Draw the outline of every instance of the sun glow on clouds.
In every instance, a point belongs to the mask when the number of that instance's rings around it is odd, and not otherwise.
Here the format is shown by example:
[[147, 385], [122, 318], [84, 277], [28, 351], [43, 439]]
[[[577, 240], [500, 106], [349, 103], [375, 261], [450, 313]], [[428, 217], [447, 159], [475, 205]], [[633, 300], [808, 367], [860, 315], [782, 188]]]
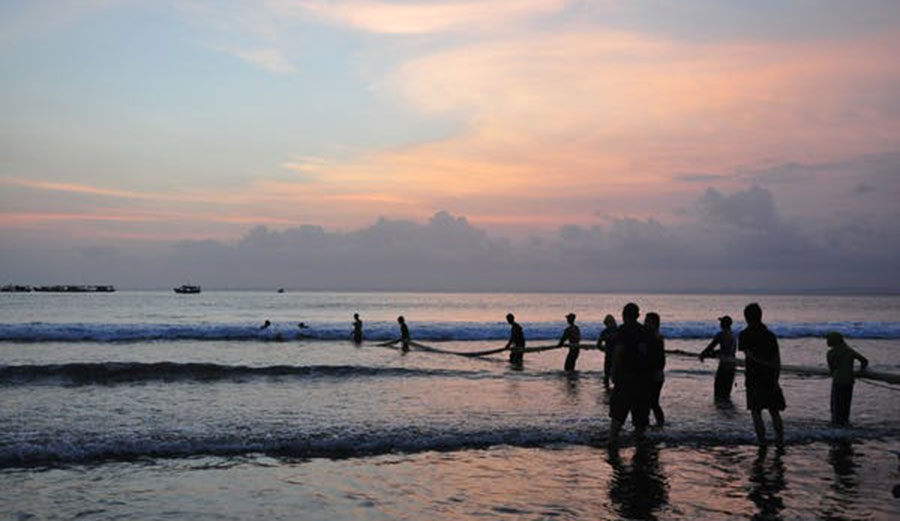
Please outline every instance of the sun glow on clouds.
[[330, 2], [286, 1], [276, 2], [282, 11], [298, 14], [310, 13], [314, 16], [375, 33], [386, 34], [425, 34], [445, 31], [472, 30], [476, 28], [496, 28], [498, 24], [508, 23], [510, 19], [552, 13], [569, 4], [571, 0], [522, 0], [512, 1], [480, 0], [437, 2], [392, 3], [361, 0]]
[[[536, 195], [561, 198], [578, 194], [613, 195], [624, 203], [610, 212], [646, 211], [639, 200], [695, 188], [672, 182], [674, 172], [691, 171], [727, 172], [736, 165], [795, 160], [821, 161], [836, 157], [876, 152], [896, 144], [900, 131], [895, 115], [872, 110], [880, 103], [870, 95], [884, 95], [900, 83], [900, 70], [882, 62], [900, 42], [895, 34], [848, 42], [783, 43], [743, 42], [709, 44], [685, 42], [633, 33], [583, 30], [506, 39], [449, 49], [413, 59], [399, 66], [386, 82], [426, 117], [466, 115], [465, 132], [442, 140], [372, 152], [345, 164], [307, 164], [305, 168], [330, 183], [363, 192], [376, 189], [407, 194], [422, 201], [465, 197], [467, 207], [490, 223], [505, 219], [488, 211], [498, 199], [528, 201]], [[571, 207], [551, 218], [535, 215], [534, 222], [562, 224], [572, 217]], [[582, 215], [590, 215], [595, 209], [586, 205]]]
[[[900, 32], [874, 33], [850, 39], [823, 35], [809, 39], [683, 39], [639, 23], [614, 25], [565, 15], [585, 4], [568, 0], [334, 1], [282, 0], [219, 2], [196, 0], [177, 5], [180, 15], [196, 17], [196, 28], [208, 22], [223, 41], [213, 45], [198, 36], [199, 46], [228, 54], [277, 76], [278, 85], [301, 88], [320, 82], [337, 97], [359, 95], [313, 68], [357, 66], [335, 75], [343, 81], [359, 79], [373, 96], [371, 103], [396, 103], [420, 122], [451, 122], [443, 136], [420, 139], [410, 130], [378, 147], [358, 138], [311, 147], [310, 138], [329, 117], [356, 131], [353, 119], [322, 111], [285, 112], [283, 120], [309, 118], [294, 125], [273, 121], [279, 135], [269, 134], [270, 113], [254, 130], [254, 140], [287, 143], [260, 160], [258, 169], [243, 174], [242, 182], [167, 192], [140, 192], [122, 180], [121, 189], [19, 177], [0, 179], [0, 185], [101, 198], [105, 209], [79, 208], [72, 220], [170, 222], [289, 225], [364, 226], [380, 215], [421, 219], [444, 207], [479, 224], [517, 226], [526, 231], [600, 222], [598, 215], [659, 216], [696, 197], [697, 185], [673, 180], [684, 173], [706, 173], [720, 184], [744, 187], [747, 183], [729, 174], [741, 168], [792, 162], [820, 163], [897, 149], [900, 139], [900, 110], [896, 102], [900, 71], [892, 57], [900, 46]], [[235, 87], [248, 114], [269, 92], [288, 108], [316, 103], [277, 89], [256, 91], [242, 84]], [[65, 224], [67, 212], [10, 213], [0, 226], [40, 222]], [[218, 153], [227, 160], [248, 152], [216, 141], [218, 128], [196, 127], [210, 132], [209, 143], [184, 145]], [[334, 59], [303, 63], [296, 50], [337, 43]], [[357, 118], [358, 100], [347, 100], [348, 112]], [[255, 74], [252, 85], [266, 85], [267, 75]], [[224, 103], [212, 111], [226, 113], [232, 108]], [[144, 211], [155, 204], [158, 214]]]

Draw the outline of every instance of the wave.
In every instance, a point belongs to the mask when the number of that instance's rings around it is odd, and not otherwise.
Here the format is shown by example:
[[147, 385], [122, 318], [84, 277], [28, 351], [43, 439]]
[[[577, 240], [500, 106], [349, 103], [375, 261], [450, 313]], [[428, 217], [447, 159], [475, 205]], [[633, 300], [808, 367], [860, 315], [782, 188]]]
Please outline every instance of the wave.
[[486, 372], [445, 369], [422, 369], [395, 367], [377, 367], [346, 365], [329, 365], [295, 366], [289, 365], [259, 366], [225, 365], [210, 363], [187, 363], [165, 362], [148, 363], [132, 362], [105, 362], [101, 363], [68, 363], [64, 364], [0, 366], [0, 385], [14, 385], [40, 383], [64, 383], [80, 385], [133, 383], [156, 381], [215, 381], [224, 380], [239, 381], [251, 378], [270, 378], [285, 377], [300, 378], [414, 377], [436, 377], [444, 376], [473, 378], [491, 376]]
[[[129, 342], [190, 340], [197, 341], [240, 341], [349, 340], [350, 330], [345, 324], [311, 324], [308, 329], [299, 330], [295, 324], [274, 324], [263, 331], [255, 324], [147, 324], [137, 323], [119, 324], [34, 322], [15, 324], [0, 324], [0, 342]], [[781, 338], [823, 337], [828, 331], [839, 331], [847, 338], [866, 339], [900, 339], [900, 322], [810, 322], [806, 323], [773, 323], [768, 325]], [[422, 341], [505, 341], [509, 334], [508, 324], [499, 322], [439, 322], [425, 324], [409, 323], [413, 338]], [[686, 322], [665, 323], [661, 331], [669, 339], [710, 339], [718, 330], [711, 322]], [[563, 330], [560, 323], [523, 323], [528, 340], [556, 340]], [[366, 325], [365, 334], [367, 340], [376, 341], [392, 340], [400, 335], [394, 322], [373, 322]], [[600, 327], [590, 324], [581, 326], [583, 337], [588, 344], [599, 336]], [[737, 323], [734, 330], [739, 331], [743, 325]]]
[[[599, 421], [588, 421], [557, 427], [526, 426], [484, 430], [431, 430], [400, 428], [363, 432], [286, 433], [249, 436], [239, 434], [187, 437], [182, 433], [155, 433], [143, 437], [132, 434], [109, 435], [100, 439], [96, 436], [42, 442], [24, 441], [0, 447], [0, 469], [41, 466], [55, 466], [77, 464], [93, 464], [121, 461], [144, 461], [158, 458], [229, 457], [263, 455], [291, 458], [320, 458], [341, 459], [367, 457], [393, 453], [413, 454], [429, 451], [449, 451], [474, 450], [505, 445], [509, 446], [545, 448], [567, 444], [603, 447], [607, 444], [608, 423]], [[713, 447], [755, 444], [755, 436], [748, 430], [667, 430], [648, 433], [649, 441], [670, 446], [684, 445]], [[820, 442], [895, 439], [900, 435], [900, 430], [892, 427], [841, 429], [812, 425], [786, 433], [785, 444], [798, 445]], [[627, 437], [622, 440], [627, 447], [632, 441]]]

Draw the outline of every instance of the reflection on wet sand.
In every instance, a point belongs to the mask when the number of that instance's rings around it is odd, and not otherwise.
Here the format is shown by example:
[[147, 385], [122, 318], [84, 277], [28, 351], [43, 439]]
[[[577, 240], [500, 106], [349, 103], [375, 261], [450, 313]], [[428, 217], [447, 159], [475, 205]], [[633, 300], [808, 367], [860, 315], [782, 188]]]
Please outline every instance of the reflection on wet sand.
[[784, 454], [783, 448], [776, 448], [770, 461], [768, 457], [769, 449], [765, 444], [757, 449], [757, 455], [751, 467], [750, 476], [750, 490], [748, 497], [755, 505], [758, 511], [751, 518], [755, 520], [782, 520], [781, 513], [785, 508], [784, 499], [780, 496], [786, 487], [785, 468], [782, 458]]
[[836, 440], [830, 445], [827, 459], [833, 470], [834, 476], [831, 488], [832, 493], [827, 495], [823, 504], [822, 519], [835, 520], [849, 519], [846, 515], [854, 509], [858, 495], [859, 480], [857, 474], [858, 463], [854, 461], [855, 453], [852, 442], [848, 440]]
[[639, 443], [635, 448], [630, 463], [624, 463], [618, 449], [610, 449], [608, 453], [608, 461], [613, 470], [613, 475], [610, 484], [609, 496], [616, 511], [620, 516], [630, 519], [656, 519], [656, 515], [668, 502], [669, 486], [660, 464], [658, 447], [651, 443]]

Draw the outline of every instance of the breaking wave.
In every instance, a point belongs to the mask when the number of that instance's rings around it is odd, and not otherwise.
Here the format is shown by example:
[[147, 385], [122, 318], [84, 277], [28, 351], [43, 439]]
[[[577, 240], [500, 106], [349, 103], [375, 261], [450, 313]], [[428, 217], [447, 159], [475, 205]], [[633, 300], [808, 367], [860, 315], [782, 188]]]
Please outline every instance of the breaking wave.
[[[35, 322], [15, 324], [0, 324], [0, 341], [19, 342], [130, 342], [190, 340], [197, 341], [279, 341], [312, 340], [335, 341], [350, 339], [350, 331], [346, 324], [311, 324], [308, 329], [298, 329], [295, 324], [275, 324], [261, 331], [257, 324], [155, 324], [134, 323], [116, 324]], [[830, 331], [839, 331], [847, 338], [870, 339], [900, 339], [900, 322], [817, 322], [813, 323], [770, 323], [770, 328], [781, 338], [821, 337]], [[421, 324], [410, 321], [410, 328], [413, 338], [422, 341], [474, 341], [505, 340], [509, 334], [508, 324], [500, 322], [444, 322]], [[676, 339], [710, 338], [718, 329], [709, 322], [673, 322], [663, 324], [662, 331], [667, 338]], [[561, 332], [560, 323], [523, 323], [528, 340], [548, 340], [558, 338]], [[391, 322], [372, 322], [366, 324], [365, 335], [367, 340], [376, 341], [392, 340], [398, 336], [397, 324]], [[581, 324], [582, 334], [587, 341], [599, 337], [599, 325]], [[737, 323], [734, 330], [739, 330], [743, 326]]]

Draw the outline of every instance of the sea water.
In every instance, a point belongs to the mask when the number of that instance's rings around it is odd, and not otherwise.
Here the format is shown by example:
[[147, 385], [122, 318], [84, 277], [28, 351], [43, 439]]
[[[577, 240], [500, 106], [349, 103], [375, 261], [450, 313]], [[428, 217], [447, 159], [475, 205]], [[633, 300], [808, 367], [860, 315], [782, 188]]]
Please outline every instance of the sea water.
[[[0, 294], [0, 514], [13, 519], [582, 519], [586, 518], [673, 519], [895, 519], [900, 507], [890, 490], [900, 483], [900, 387], [860, 380], [855, 389], [850, 429], [829, 427], [829, 379], [784, 373], [781, 380], [787, 400], [785, 446], [758, 449], [743, 398], [743, 377], [738, 375], [731, 404], [715, 404], [711, 398], [716, 361], [669, 355], [661, 401], [668, 425], [649, 434], [647, 443], [636, 443], [626, 434], [621, 451], [606, 450], [609, 393], [603, 386], [603, 353], [583, 349], [574, 375], [562, 371], [565, 349], [526, 354], [523, 370], [513, 370], [501, 354], [475, 359], [413, 349], [408, 354], [376, 344], [400, 336], [395, 317], [405, 315], [414, 340], [448, 351], [478, 351], [503, 346], [509, 333], [505, 313], [515, 313], [531, 346], [556, 344], [569, 311], [577, 313], [585, 344], [594, 344], [605, 313], [619, 315], [626, 301], [661, 314], [668, 349], [699, 353], [717, 330], [717, 317], [730, 313], [740, 330], [741, 309], [752, 300], [762, 304], [765, 322], [779, 335], [783, 364], [825, 367], [824, 332], [836, 329], [880, 371], [900, 374], [900, 296], [815, 296], [539, 294], [446, 294], [213, 292], [185, 296], [166, 292], [121, 292], [109, 294]], [[361, 314], [366, 342], [359, 348], [349, 341], [353, 312]]]

